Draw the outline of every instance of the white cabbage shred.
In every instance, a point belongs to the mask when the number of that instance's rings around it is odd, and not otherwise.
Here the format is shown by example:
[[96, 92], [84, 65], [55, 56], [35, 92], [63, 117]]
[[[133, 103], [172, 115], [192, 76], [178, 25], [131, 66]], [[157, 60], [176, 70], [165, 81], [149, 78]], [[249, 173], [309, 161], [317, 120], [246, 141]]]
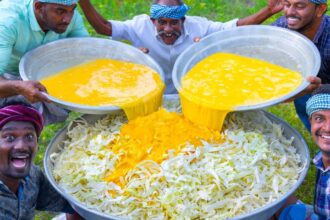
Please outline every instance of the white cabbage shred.
[[78, 126], [68, 126], [68, 138], [61, 148], [61, 152], [53, 155], [54, 167], [53, 174], [59, 185], [75, 198], [88, 206], [101, 212], [133, 219], [225, 219], [250, 212], [267, 204], [279, 198], [291, 189], [297, 181], [300, 174], [306, 165], [306, 161], [302, 161], [292, 144], [292, 140], [284, 137], [280, 126], [271, 122], [261, 111], [254, 111], [243, 113], [233, 113], [228, 116], [224, 126], [225, 142], [221, 144], [211, 144], [204, 142], [200, 147], [187, 146], [177, 156], [172, 156], [160, 165], [152, 161], [144, 161], [138, 165], [136, 169], [129, 172], [125, 178], [127, 182], [126, 188], [122, 189], [114, 183], [107, 183], [102, 179], [114, 169], [118, 157], [106, 147], [114, 138], [119, 131], [121, 126], [127, 120], [122, 116], [109, 116], [92, 125], [83, 120], [78, 121]]

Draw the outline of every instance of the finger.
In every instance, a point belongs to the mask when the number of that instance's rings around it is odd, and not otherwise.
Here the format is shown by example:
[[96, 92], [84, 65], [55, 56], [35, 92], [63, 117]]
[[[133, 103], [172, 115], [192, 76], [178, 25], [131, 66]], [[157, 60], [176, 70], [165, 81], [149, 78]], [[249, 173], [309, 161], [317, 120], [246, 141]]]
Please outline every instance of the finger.
[[36, 81], [35, 87], [39, 89], [39, 91], [46, 92], [47, 92], [47, 91], [46, 87], [39, 82]]
[[38, 92], [34, 97], [34, 101], [37, 102], [45, 102], [49, 103], [52, 101], [50, 100], [49, 100], [47, 96], [41, 92]]
[[195, 37], [193, 41], [196, 43], [200, 42], [201, 38], [199, 37]]

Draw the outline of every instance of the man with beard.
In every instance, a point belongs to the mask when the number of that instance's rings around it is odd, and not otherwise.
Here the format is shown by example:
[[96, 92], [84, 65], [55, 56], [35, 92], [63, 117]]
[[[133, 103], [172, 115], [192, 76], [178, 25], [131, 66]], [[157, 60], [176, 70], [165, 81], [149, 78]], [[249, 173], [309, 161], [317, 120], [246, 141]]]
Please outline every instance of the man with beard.
[[312, 206], [304, 204], [300, 201], [297, 202], [297, 198], [291, 196], [287, 202], [288, 206], [281, 211], [278, 219], [281, 220], [300, 220], [304, 219], [317, 220], [330, 219], [330, 202], [329, 204], [330, 190], [330, 84], [323, 84], [313, 92], [306, 104], [306, 112], [309, 118], [311, 125], [311, 134], [320, 151], [314, 156], [313, 162], [316, 168], [316, 176], [314, 200], [314, 205]]
[[[324, 14], [327, 10], [327, 0], [283, 0], [283, 8], [284, 16], [280, 18], [272, 24], [275, 26], [284, 27], [302, 34], [311, 40], [319, 50], [321, 57], [321, 67], [318, 76], [321, 79], [322, 83], [330, 83], [330, 35], [330, 17]], [[308, 131], [310, 131], [310, 123], [305, 110], [306, 108], [306, 102], [311, 95], [305, 95], [294, 100], [296, 112]]]
[[46, 91], [45, 87], [36, 81], [21, 81], [19, 76], [18, 65], [22, 56], [29, 51], [41, 45], [60, 39], [70, 37], [84, 37], [89, 35], [84, 26], [83, 21], [76, 9], [77, 0], [4, 0], [0, 2], [0, 99], [0, 104], [8, 101], [7, 99], [21, 100], [25, 98], [41, 111], [45, 118], [46, 124], [58, 121], [63, 121], [67, 116], [67, 112], [51, 103], [46, 103], [50, 101], [41, 93]]
[[215, 32], [234, 27], [243, 25], [258, 24], [262, 22], [272, 15], [282, 10], [282, 6], [279, 0], [268, 0], [268, 6], [262, 9], [255, 14], [242, 19], [235, 19], [226, 23], [214, 22], [202, 17], [192, 16], [185, 16], [190, 7], [184, 4], [182, 0], [153, 0], [150, 12], [150, 16], [144, 14], [136, 16], [131, 20], [123, 21], [105, 20], [95, 9], [90, 2], [90, 0], [80, 0], [79, 3], [85, 14], [88, 20], [97, 32], [104, 35], [111, 36], [115, 40], [128, 40], [136, 47], [141, 48], [145, 51], [148, 51], [149, 55], [161, 66], [165, 73], [166, 89], [165, 93], [169, 94], [173, 93], [177, 93], [172, 81], [172, 70], [176, 59], [184, 50], [195, 42], [204, 37]]
[[[66, 212], [73, 213], [74, 211], [68, 203], [51, 185], [40, 169], [40, 168], [34, 165], [33, 161], [38, 148], [37, 143], [44, 124], [42, 115], [35, 109], [31, 106], [23, 103], [12, 103], [0, 108], [0, 219], [7, 220], [29, 220], [34, 218], [35, 210], [47, 211]], [[81, 219], [78, 215], [70, 215], [68, 219]]]

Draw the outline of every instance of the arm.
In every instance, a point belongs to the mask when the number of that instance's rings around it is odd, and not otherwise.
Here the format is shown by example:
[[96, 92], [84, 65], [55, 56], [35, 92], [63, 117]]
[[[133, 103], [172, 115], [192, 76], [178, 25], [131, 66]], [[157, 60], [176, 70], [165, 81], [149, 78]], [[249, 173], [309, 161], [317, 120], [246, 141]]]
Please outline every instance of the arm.
[[21, 95], [27, 98], [31, 103], [38, 102], [50, 102], [50, 100], [41, 92], [46, 92], [46, 89], [40, 82], [36, 81], [28, 81], [12, 80], [8, 80], [2, 77], [0, 77], [0, 98], [4, 98], [17, 95]]
[[268, 0], [268, 5], [256, 13], [254, 14], [239, 20], [238, 19], [237, 26], [250, 25], [255, 24], [259, 24], [261, 23], [273, 15], [279, 12], [283, 9], [283, 4], [282, 6], [281, 0]]
[[96, 31], [98, 34], [109, 35], [107, 36], [112, 36], [112, 26], [111, 22], [108, 21], [103, 18], [96, 10], [91, 3], [90, 0], [80, 0], [79, 3], [79, 4], [85, 15], [88, 21]]

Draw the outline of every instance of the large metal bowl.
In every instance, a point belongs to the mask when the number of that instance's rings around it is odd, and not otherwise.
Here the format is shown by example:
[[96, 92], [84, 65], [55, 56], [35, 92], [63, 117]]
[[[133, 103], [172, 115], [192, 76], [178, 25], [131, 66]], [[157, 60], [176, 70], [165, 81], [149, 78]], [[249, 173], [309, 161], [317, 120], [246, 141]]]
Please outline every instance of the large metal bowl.
[[[224, 52], [236, 54], [259, 59], [296, 71], [300, 72], [305, 79], [308, 75], [316, 76], [320, 67], [320, 55], [318, 50], [311, 41], [299, 33], [282, 28], [270, 26], [258, 25], [252, 25], [229, 29], [215, 33], [205, 38], [200, 42], [191, 46], [182, 53], [176, 60], [172, 74], [173, 82], [177, 90], [181, 91], [181, 79], [193, 66], [206, 57], [217, 52]], [[307, 87], [310, 84], [304, 79], [302, 83], [298, 88], [286, 95], [276, 99], [255, 105], [249, 105], [239, 106], [234, 110], [238, 111], [256, 109], [274, 105], [283, 101], [297, 94]]]
[[[292, 137], [294, 138], [293, 145], [296, 149], [301, 158], [307, 165], [301, 173], [298, 180], [294, 186], [287, 193], [277, 200], [265, 206], [244, 215], [238, 216], [232, 219], [264, 220], [269, 219], [284, 203], [287, 198], [296, 191], [296, 190], [302, 183], [307, 173], [309, 167], [310, 159], [308, 147], [306, 143], [299, 133], [295, 130], [288, 124], [282, 120], [275, 116], [267, 112], [264, 112], [271, 122], [282, 125], [284, 136], [290, 139]], [[52, 185], [61, 195], [67, 199], [75, 210], [82, 216], [86, 219], [97, 220], [123, 220], [124, 218], [117, 217], [108, 215], [89, 208], [75, 199], [56, 183], [52, 174], [53, 169], [54, 165], [50, 159], [50, 155], [56, 152], [60, 152], [59, 147], [67, 137], [66, 135], [67, 127], [65, 127], [57, 133], [57, 134], [48, 145], [46, 152], [44, 156], [44, 165], [45, 173], [48, 179]], [[98, 115], [85, 115], [85, 119], [90, 123], [93, 123], [104, 116]], [[178, 96], [172, 96], [165, 96], [165, 102], [174, 100], [178, 101]]]
[[[133, 46], [120, 42], [107, 39], [95, 38], [69, 38], [52, 42], [39, 47], [25, 54], [20, 61], [19, 68], [20, 74], [23, 80], [39, 80], [68, 68], [85, 62], [99, 58], [108, 58], [141, 64], [149, 67], [156, 71], [164, 82], [164, 74], [161, 68], [152, 58]], [[48, 98], [58, 105], [67, 109], [90, 114], [101, 114], [114, 113], [120, 110], [120, 107], [116, 106], [94, 106], [82, 105], [68, 102], [58, 99], [47, 94]]]

